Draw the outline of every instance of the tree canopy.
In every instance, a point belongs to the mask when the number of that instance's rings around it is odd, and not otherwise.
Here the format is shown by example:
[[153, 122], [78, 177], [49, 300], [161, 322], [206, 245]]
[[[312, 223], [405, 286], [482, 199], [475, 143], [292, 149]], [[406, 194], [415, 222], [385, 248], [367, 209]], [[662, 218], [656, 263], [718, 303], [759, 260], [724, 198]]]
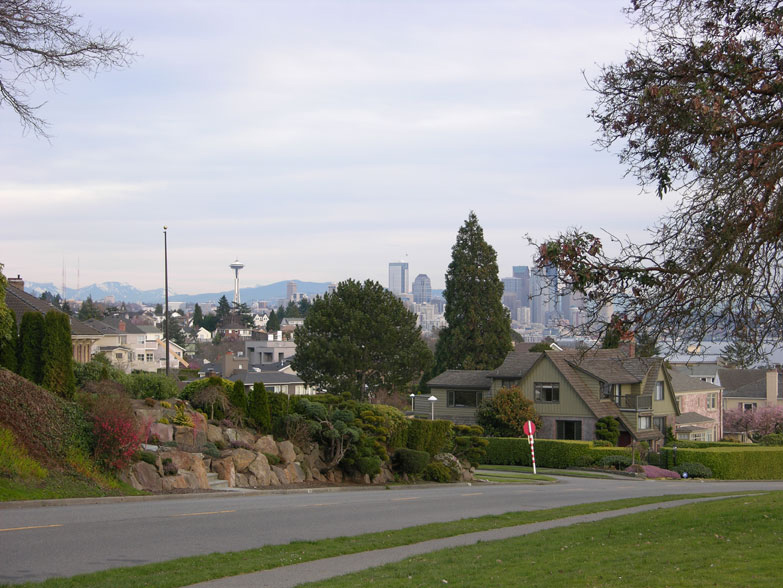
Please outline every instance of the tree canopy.
[[393, 392], [403, 389], [422, 373], [431, 363], [432, 355], [422, 339], [416, 316], [407, 310], [399, 299], [376, 282], [369, 280], [363, 283], [348, 279], [339, 284], [334, 292], [315, 299], [303, 325], [294, 331], [294, 340], [297, 346], [292, 367], [305, 382], [333, 393], [350, 393], [357, 399], [379, 390]]
[[747, 343], [759, 355], [765, 342], [779, 343], [783, 332], [783, 301], [781, 296], [783, 249], [783, 145], [780, 130], [783, 126], [783, 51], [783, 7], [776, 0], [635, 0], [627, 15], [644, 36], [621, 63], [605, 66], [591, 85], [598, 97], [590, 116], [600, 126], [599, 146], [618, 150], [620, 161], [644, 189], [651, 189], [661, 198], [672, 193], [677, 197], [669, 212], [650, 231], [646, 244], [610, 236], [617, 254], [608, 253], [599, 237], [577, 228], [539, 245], [538, 266], [556, 266], [562, 285], [585, 294], [595, 330], [605, 329], [598, 312], [610, 303], [622, 309], [621, 318], [628, 333], [645, 327], [650, 335], [674, 351], [715, 334]]
[[3, 64], [0, 74], [0, 107], [9, 106], [18, 116], [24, 128], [46, 137], [46, 123], [37, 113], [41, 105], [31, 104], [30, 99], [36, 85], [51, 86], [76, 71], [95, 73], [101, 70], [127, 66], [133, 57], [128, 41], [117, 35], [94, 31], [88, 26], [82, 26], [79, 22], [80, 16], [71, 12], [59, 0], [3, 0], [0, 10], [0, 60]]
[[448, 369], [493, 369], [498, 367], [511, 349], [510, 318], [508, 310], [502, 305], [503, 285], [499, 277], [496, 252], [484, 239], [483, 230], [473, 211], [458, 232], [456, 242], [452, 249], [452, 260], [447, 270], [444, 297], [446, 301], [445, 314], [447, 326], [440, 331], [435, 354], [434, 376]]

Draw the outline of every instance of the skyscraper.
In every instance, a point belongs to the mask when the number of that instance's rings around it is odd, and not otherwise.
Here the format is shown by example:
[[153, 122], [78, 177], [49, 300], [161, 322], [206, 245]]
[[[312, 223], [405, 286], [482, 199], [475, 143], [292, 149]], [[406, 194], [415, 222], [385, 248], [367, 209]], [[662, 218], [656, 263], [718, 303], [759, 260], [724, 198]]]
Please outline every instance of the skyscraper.
[[521, 280], [518, 291], [519, 299], [521, 306], [530, 307], [530, 271], [528, 266], [512, 266], [512, 276]]
[[415, 279], [412, 286], [414, 303], [418, 304], [429, 303], [432, 297], [431, 282], [430, 278], [425, 274], [419, 274]]
[[409, 289], [409, 271], [407, 262], [391, 262], [389, 265], [389, 284], [388, 288], [392, 293], [399, 294], [407, 293]]
[[288, 281], [286, 287], [286, 296], [287, 300], [291, 301], [296, 297], [297, 289], [297, 283], [294, 281]]

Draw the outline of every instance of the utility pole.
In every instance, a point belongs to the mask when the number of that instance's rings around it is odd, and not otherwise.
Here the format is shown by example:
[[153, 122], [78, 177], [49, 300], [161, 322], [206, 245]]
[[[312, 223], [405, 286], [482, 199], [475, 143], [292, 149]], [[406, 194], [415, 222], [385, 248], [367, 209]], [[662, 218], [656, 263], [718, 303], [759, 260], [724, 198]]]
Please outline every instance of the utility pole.
[[165, 370], [166, 376], [169, 376], [169, 358], [170, 354], [169, 341], [169, 309], [168, 286], [168, 275], [167, 252], [167, 226], [164, 225], [164, 264], [165, 286], [165, 308], [164, 312], [165, 320], [165, 336], [166, 344], [165, 363], [166, 361]]

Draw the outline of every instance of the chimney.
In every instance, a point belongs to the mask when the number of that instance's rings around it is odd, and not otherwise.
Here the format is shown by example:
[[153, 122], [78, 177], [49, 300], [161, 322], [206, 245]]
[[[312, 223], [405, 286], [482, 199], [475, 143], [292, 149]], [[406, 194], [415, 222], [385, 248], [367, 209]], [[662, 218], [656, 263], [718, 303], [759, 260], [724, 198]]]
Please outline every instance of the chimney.
[[618, 349], [628, 356], [627, 357], [631, 358], [635, 357], [635, 341], [632, 339], [628, 340], [622, 340], [618, 346]]
[[10, 277], [7, 279], [9, 286], [12, 286], [20, 290], [24, 291], [24, 281], [18, 273], [17, 278], [12, 278]]
[[120, 320], [118, 326], [118, 330], [121, 332], [125, 332], [126, 330], [126, 324], [124, 321]]
[[771, 406], [773, 407], [777, 405], [778, 393], [778, 373], [776, 369], [772, 369], [766, 371], [766, 406]]

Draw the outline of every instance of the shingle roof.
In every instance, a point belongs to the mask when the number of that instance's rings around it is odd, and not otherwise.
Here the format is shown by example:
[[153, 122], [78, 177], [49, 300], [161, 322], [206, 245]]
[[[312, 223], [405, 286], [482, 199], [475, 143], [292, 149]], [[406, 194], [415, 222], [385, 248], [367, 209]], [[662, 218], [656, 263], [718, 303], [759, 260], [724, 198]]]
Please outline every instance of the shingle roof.
[[716, 392], [721, 390], [721, 386], [706, 382], [686, 374], [690, 372], [682, 371], [679, 367], [669, 371], [673, 390], [675, 394], [679, 393], [696, 392]]
[[503, 363], [495, 370], [491, 372], [491, 377], [496, 378], [521, 378], [530, 370], [537, 360], [542, 357], [542, 353], [532, 352], [528, 351], [531, 345], [521, 343], [516, 345], [514, 349], [508, 353]]
[[491, 384], [490, 376], [493, 374], [493, 370], [448, 370], [433, 378], [427, 382], [428, 387], [452, 388], [490, 389]]
[[281, 372], [257, 372], [237, 371], [228, 378], [231, 382], [240, 380], [245, 384], [253, 384], [258, 382], [262, 382], [266, 385], [285, 384], [303, 384], [304, 382], [298, 375]]
[[[8, 307], [13, 310], [16, 316], [17, 326], [21, 325], [22, 318], [25, 312], [39, 312], [44, 314], [51, 310], [58, 310], [53, 305], [30, 294], [14, 286], [9, 286], [6, 290], [6, 295], [5, 300]], [[99, 338], [101, 333], [85, 323], [73, 317], [69, 317], [71, 325], [71, 336], [78, 336]]]
[[[766, 398], [766, 369], [741, 369], [719, 368], [718, 373], [721, 384], [724, 389], [723, 396], [727, 398]], [[778, 378], [778, 390], [777, 397], [783, 400], [783, 378], [779, 373]]]
[[698, 423], [715, 423], [714, 419], [704, 415], [694, 412], [683, 413], [678, 416], [676, 422], [679, 429], [679, 425], [690, 425]]

